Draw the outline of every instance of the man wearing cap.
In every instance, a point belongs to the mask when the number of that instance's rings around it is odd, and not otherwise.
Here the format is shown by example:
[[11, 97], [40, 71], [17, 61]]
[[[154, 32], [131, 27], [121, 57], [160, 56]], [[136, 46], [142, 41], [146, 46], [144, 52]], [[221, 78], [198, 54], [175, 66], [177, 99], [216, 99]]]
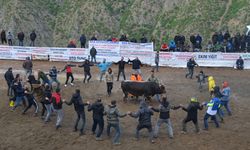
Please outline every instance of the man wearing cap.
[[199, 132], [198, 117], [198, 110], [202, 110], [203, 108], [204, 107], [200, 105], [198, 101], [194, 96], [193, 98], [191, 98], [190, 102], [188, 106], [189, 107], [185, 107], [182, 105], [180, 105], [183, 110], [187, 112], [187, 114], [186, 118], [182, 121], [182, 125], [183, 129], [182, 128], [182, 133], [186, 133], [187, 132], [186, 128], [186, 124], [191, 121], [194, 123], [196, 130], [197, 134]]

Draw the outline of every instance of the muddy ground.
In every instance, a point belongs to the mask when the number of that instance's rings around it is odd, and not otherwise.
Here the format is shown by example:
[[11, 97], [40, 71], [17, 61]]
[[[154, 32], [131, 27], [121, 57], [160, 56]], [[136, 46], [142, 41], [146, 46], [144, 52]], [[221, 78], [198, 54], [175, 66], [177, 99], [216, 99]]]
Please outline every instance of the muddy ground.
[[[210, 123], [208, 132], [203, 131], [199, 134], [194, 133], [194, 127], [192, 123], [188, 124], [188, 133], [184, 135], [181, 132], [181, 122], [186, 115], [186, 113], [180, 109], [171, 112], [171, 119], [174, 131], [174, 139], [168, 139], [165, 126], [162, 126], [159, 136], [154, 145], [148, 142], [148, 134], [146, 130], [141, 131], [141, 138], [138, 142], [133, 138], [135, 134], [135, 129], [137, 125], [137, 120], [130, 117], [122, 118], [121, 123], [122, 133], [120, 146], [113, 146], [110, 139], [106, 136], [106, 131], [103, 135], [104, 141], [95, 141], [95, 137], [91, 134], [92, 118], [92, 113], [87, 112], [86, 136], [79, 136], [79, 133], [72, 132], [74, 122], [76, 117], [73, 107], [64, 105], [64, 119], [62, 125], [63, 127], [57, 131], [55, 129], [55, 116], [52, 116], [52, 121], [48, 124], [44, 124], [40, 117], [33, 117], [33, 109], [30, 109], [26, 115], [21, 115], [23, 107], [19, 107], [16, 111], [11, 112], [8, 104], [8, 98], [6, 95], [6, 85], [2, 72], [0, 79], [1, 83], [0, 92], [1, 96], [0, 103], [0, 150], [55, 150], [102, 149], [118, 149], [123, 150], [128, 149], [132, 150], [137, 149], [158, 149], [181, 150], [188, 150], [192, 149], [197, 150], [246, 150], [250, 149], [250, 110], [249, 108], [250, 102], [249, 98], [250, 94], [250, 80], [250, 70], [238, 71], [228, 68], [196, 68], [196, 75], [200, 69], [203, 69], [206, 74], [213, 75], [219, 86], [224, 80], [228, 81], [232, 90], [231, 105], [233, 116], [225, 116], [225, 123], [221, 123], [221, 128], [215, 128], [214, 124]], [[82, 77], [83, 69], [78, 68], [74, 68], [72, 72], [77, 73], [74, 87], [62, 87], [62, 97], [68, 101], [75, 88], [80, 88], [84, 101], [94, 102], [96, 98], [101, 97], [105, 104], [109, 104], [111, 100], [118, 100], [118, 107], [123, 112], [138, 110], [138, 103], [134, 102], [124, 103], [122, 100], [123, 94], [120, 88], [120, 82], [115, 81], [111, 97], [106, 96], [106, 86], [105, 82], [100, 83], [98, 80], [98, 71], [97, 67], [92, 67], [92, 73], [93, 77], [90, 83], [86, 84], [82, 84]], [[199, 92], [196, 79], [191, 80], [184, 77], [186, 69], [160, 68], [160, 72], [155, 74], [166, 87], [169, 100], [172, 105], [187, 104], [191, 96], [196, 96], [200, 102], [209, 101], [209, 95], [206, 84], [203, 91]], [[47, 71], [54, 65], [62, 69], [65, 63], [53, 62], [34, 61], [34, 70], [40, 69]], [[0, 60], [0, 69], [3, 73], [10, 65], [15, 70], [22, 70], [22, 61], [8, 61]], [[141, 67], [145, 79], [150, 75], [151, 67]], [[203, 118], [205, 110], [199, 112], [199, 120], [200, 128], [203, 128]], [[131, 73], [131, 66], [126, 66], [126, 72], [127, 78]], [[156, 112], [153, 117], [153, 125], [155, 125], [158, 115]], [[61, 73], [60, 78], [62, 83], [65, 79], [65, 73]], [[117, 75], [117, 66], [113, 65], [112, 67], [116, 77]], [[158, 104], [153, 100], [149, 105], [157, 106]], [[14, 75], [18, 72], [14, 70]]]

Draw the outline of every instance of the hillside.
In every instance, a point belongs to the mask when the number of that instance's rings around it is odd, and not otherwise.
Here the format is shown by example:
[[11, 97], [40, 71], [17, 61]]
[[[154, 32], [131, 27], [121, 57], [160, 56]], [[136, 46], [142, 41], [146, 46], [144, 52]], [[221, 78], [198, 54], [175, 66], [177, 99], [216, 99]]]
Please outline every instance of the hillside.
[[214, 31], [228, 29], [234, 33], [238, 31], [242, 33], [245, 29], [245, 26], [250, 23], [250, 16], [246, 14], [250, 13], [250, 0], [244, 0], [170, 0], [83, 0], [31, 0], [0, 0], [0, 29], [13, 32], [15, 34], [20, 31], [24, 31], [27, 39], [30, 32], [35, 29], [38, 35], [38, 46], [65, 46], [69, 40], [73, 38], [78, 39], [81, 34], [85, 33], [89, 39], [93, 34], [97, 34], [97, 39], [107, 39], [109, 35], [120, 37], [121, 33], [129, 34], [129, 38], [136, 37], [138, 40], [144, 32], [150, 40], [151, 37], [156, 38], [157, 43], [171, 39], [175, 34], [179, 33], [190, 36], [190, 33], [195, 33], [199, 32], [204, 37], [208, 39]]

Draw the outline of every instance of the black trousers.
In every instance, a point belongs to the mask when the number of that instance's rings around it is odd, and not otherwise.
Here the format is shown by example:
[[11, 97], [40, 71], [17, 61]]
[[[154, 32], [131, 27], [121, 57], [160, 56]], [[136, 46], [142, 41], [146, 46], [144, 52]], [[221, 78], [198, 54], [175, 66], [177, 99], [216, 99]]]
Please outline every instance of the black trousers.
[[[93, 119], [92, 132], [95, 133], [96, 133], [96, 137], [100, 137], [102, 134], [104, 127], [104, 120], [102, 119]], [[99, 129], [98, 129], [97, 133], [95, 132], [97, 127], [97, 125]]]
[[119, 68], [118, 73], [117, 81], [119, 81], [120, 74], [122, 73], [124, 80], [126, 80], [125, 72], [124, 69], [120, 69]]
[[197, 118], [193, 118], [187, 117], [182, 121], [183, 131], [187, 132], [186, 131], [186, 124], [191, 121], [192, 121], [195, 126], [196, 130], [196, 132], [199, 132], [199, 128]]
[[11, 87], [11, 83], [8, 83], [7, 81], [8, 88], [7, 92], [7, 96], [12, 96], [13, 94], [13, 92]]
[[108, 95], [111, 95], [111, 93], [113, 86], [113, 82], [107, 82], [107, 91]]
[[77, 130], [79, 121], [80, 121], [81, 118], [82, 120], [82, 125], [80, 131], [82, 133], [83, 133], [86, 121], [85, 116], [85, 112], [81, 111], [83, 112], [75, 112], [77, 113], [77, 117], [74, 128], [76, 129], [74, 130]]
[[87, 81], [88, 83], [91, 78], [92, 77], [90, 72], [89, 71], [85, 71], [84, 74], [84, 78], [83, 82], [85, 83], [87, 77], [88, 75], [88, 77]]
[[35, 99], [31, 99], [33, 100], [28, 100], [28, 105], [23, 112], [24, 113], [26, 113], [33, 105], [35, 108], [35, 114], [39, 113], [38, 112], [38, 105]]
[[70, 76], [71, 78], [71, 83], [73, 83], [74, 79], [73, 75], [70, 71], [69, 73], [66, 73], [66, 79], [65, 84], [67, 84], [69, 79]]
[[46, 109], [44, 102], [41, 102], [42, 106], [42, 110], [41, 115], [43, 117], [45, 113]]
[[191, 80], [192, 79], [194, 70], [194, 68], [188, 68], [188, 73], [186, 75], [186, 79], [189, 75]]

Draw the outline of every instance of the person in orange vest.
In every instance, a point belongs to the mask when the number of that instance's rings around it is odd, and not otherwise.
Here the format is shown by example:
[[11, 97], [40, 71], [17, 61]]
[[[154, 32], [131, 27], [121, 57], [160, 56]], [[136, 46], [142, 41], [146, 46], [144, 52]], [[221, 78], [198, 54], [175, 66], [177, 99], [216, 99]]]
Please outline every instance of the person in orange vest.
[[143, 81], [141, 75], [137, 74], [135, 74], [133, 73], [130, 78], [131, 81]]
[[136, 77], [134, 73], [132, 73], [130, 77], [131, 82], [132, 81], [136, 81]]
[[143, 81], [142, 76], [139, 74], [134, 75], [136, 76], [137, 81]]

